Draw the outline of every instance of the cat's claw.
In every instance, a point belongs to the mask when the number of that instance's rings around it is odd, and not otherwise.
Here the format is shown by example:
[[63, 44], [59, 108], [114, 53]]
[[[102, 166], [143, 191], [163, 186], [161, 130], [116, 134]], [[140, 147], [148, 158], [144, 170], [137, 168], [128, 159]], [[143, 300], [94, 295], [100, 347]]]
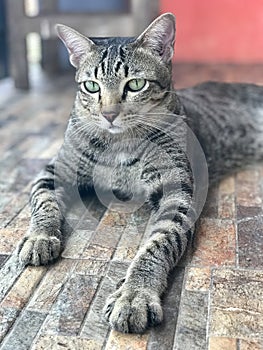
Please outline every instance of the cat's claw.
[[157, 325], [163, 320], [163, 313], [159, 296], [153, 290], [140, 288], [141, 289], [128, 288], [124, 285], [108, 298], [104, 310], [104, 314], [107, 320], [113, 329], [125, 333], [142, 333], [150, 327]]
[[43, 234], [37, 235], [29, 234], [23, 238], [18, 247], [17, 251], [19, 262], [23, 265], [33, 265], [37, 266], [41, 265], [45, 265], [55, 260], [59, 256], [61, 249], [61, 243], [59, 239], [54, 236], [50, 236]]

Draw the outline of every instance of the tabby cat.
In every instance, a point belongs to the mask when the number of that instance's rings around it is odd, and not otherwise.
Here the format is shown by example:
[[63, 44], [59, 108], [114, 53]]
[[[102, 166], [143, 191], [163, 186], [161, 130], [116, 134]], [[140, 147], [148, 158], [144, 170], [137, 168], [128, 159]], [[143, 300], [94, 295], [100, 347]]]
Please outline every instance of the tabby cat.
[[[135, 204], [145, 202], [151, 207], [151, 217], [147, 228], [148, 240], [138, 252], [128, 270], [124, 281], [117, 291], [108, 298], [104, 312], [112, 328], [122, 332], [143, 332], [149, 327], [161, 323], [163, 315], [160, 299], [167, 286], [167, 276], [182, 256], [193, 235], [196, 220], [199, 215], [206, 189], [207, 168], [211, 181], [248, 162], [263, 159], [263, 87], [247, 84], [231, 84], [208, 82], [191, 88], [175, 91], [172, 85], [172, 60], [175, 35], [175, 18], [171, 13], [160, 15], [138, 38], [116, 38], [90, 39], [64, 25], [57, 25], [58, 34], [68, 49], [71, 64], [76, 68], [77, 93], [63, 144], [57, 155], [45, 168], [33, 183], [31, 198], [32, 217], [29, 232], [19, 245], [18, 252], [21, 263], [36, 265], [47, 264], [60, 256], [63, 239], [62, 224], [67, 207], [66, 203], [73, 187], [81, 190], [95, 187], [98, 192], [117, 197], [122, 203], [128, 202], [133, 198]], [[206, 159], [202, 155], [202, 148]]]

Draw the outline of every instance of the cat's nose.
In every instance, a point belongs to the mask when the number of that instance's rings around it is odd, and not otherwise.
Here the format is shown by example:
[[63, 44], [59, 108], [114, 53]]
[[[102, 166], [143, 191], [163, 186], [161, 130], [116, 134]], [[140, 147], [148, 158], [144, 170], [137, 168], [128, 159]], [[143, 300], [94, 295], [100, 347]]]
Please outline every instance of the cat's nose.
[[120, 110], [120, 109], [117, 105], [116, 107], [108, 109], [103, 109], [101, 112], [104, 118], [110, 122], [111, 123], [116, 119], [119, 114]]
[[114, 121], [118, 115], [118, 113], [114, 112], [106, 111], [108, 112], [103, 112], [102, 114], [104, 118], [107, 118], [105, 119], [112, 123]]

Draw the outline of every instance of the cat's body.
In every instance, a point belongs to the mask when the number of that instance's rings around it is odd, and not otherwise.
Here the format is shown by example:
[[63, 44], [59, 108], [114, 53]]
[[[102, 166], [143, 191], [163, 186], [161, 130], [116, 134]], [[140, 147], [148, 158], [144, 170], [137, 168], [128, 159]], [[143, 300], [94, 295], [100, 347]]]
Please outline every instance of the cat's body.
[[263, 87], [252, 84], [207, 82], [192, 88], [188, 88], [177, 92], [181, 102], [184, 107], [189, 125], [197, 137], [205, 153], [209, 169], [210, 180], [214, 180], [220, 178], [230, 172], [246, 165], [252, 162], [263, 160]]
[[[175, 92], [172, 87], [171, 74], [171, 61], [174, 36], [174, 18], [170, 13], [160, 17], [137, 39], [122, 39], [94, 42], [65, 26], [58, 27], [59, 35], [67, 46], [72, 64], [77, 68], [76, 80], [79, 87], [63, 145], [58, 154], [33, 183], [31, 198], [32, 214], [30, 231], [19, 246], [20, 260], [26, 264], [45, 264], [59, 256], [63, 239], [62, 224], [66, 208], [65, 203], [72, 190], [93, 187], [101, 194], [128, 202], [133, 198], [135, 204], [147, 202], [153, 208], [148, 228], [149, 239], [131, 264], [123, 284], [108, 300], [105, 309], [105, 314], [112, 327], [122, 332], [142, 332], [148, 327], [159, 323], [162, 319], [161, 296], [165, 289], [169, 272], [178, 262], [193, 234], [195, 221], [198, 217], [203, 189], [206, 181], [206, 165], [198, 139], [204, 150], [211, 179], [221, 176], [246, 162], [263, 159], [263, 103], [261, 99], [263, 88], [253, 85], [210, 83], [202, 84], [196, 87]], [[189, 126], [197, 137], [191, 134]]]

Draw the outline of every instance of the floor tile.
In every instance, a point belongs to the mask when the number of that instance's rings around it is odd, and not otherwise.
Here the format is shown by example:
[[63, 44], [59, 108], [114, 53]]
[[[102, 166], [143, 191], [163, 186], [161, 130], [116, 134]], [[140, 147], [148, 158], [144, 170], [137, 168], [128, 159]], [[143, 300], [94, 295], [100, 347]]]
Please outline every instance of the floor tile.
[[147, 344], [148, 334], [140, 335], [134, 334], [130, 334], [124, 335], [119, 333], [115, 331], [111, 331], [108, 341], [106, 345], [105, 350], [121, 350], [125, 349], [134, 350], [146, 350], [147, 348]]
[[224, 220], [218, 219], [204, 218], [201, 219], [199, 228], [196, 234], [196, 245], [191, 264], [201, 266], [217, 266], [230, 265], [235, 266], [236, 255], [236, 237], [235, 226], [232, 220]]
[[211, 298], [210, 325], [210, 335], [224, 337], [246, 339], [263, 339], [263, 271], [219, 269], [214, 271]]
[[209, 342], [209, 350], [238, 350], [237, 345], [237, 339], [228, 338], [218, 337], [210, 337]]
[[239, 345], [239, 350], [262, 350], [263, 348], [263, 341], [254, 341], [240, 340]]
[[186, 270], [185, 285], [185, 289], [189, 291], [199, 291], [206, 292], [209, 290], [210, 284], [211, 272], [210, 268], [200, 268], [190, 267]]
[[0, 304], [0, 306], [5, 307], [13, 308], [22, 309], [28, 301], [31, 295], [40, 281], [44, 275], [46, 271], [46, 267], [27, 267], [20, 276], [16, 282]]
[[173, 350], [189, 349], [194, 350], [205, 349], [207, 345], [207, 327], [208, 297], [207, 293], [195, 292], [185, 290], [182, 294], [181, 298], [180, 307], [180, 312], [176, 329]]
[[254, 269], [258, 268], [263, 269], [263, 233], [262, 229], [263, 225], [263, 217], [261, 216], [242, 221], [237, 223], [238, 243], [238, 252], [239, 266], [245, 268], [254, 268]]
[[1, 350], [12, 350], [16, 349], [23, 350], [28, 350], [30, 347], [40, 328], [46, 316], [44, 313], [29, 311], [23, 312], [14, 325], [11, 331], [8, 335], [4, 340], [1, 347]]
[[13, 308], [0, 308], [0, 344], [14, 323], [18, 316], [20, 312], [20, 310]]
[[39, 337], [33, 345], [31, 349], [34, 350], [85, 350], [103, 350], [103, 345], [94, 341], [94, 340], [85, 339], [77, 337], [64, 336], [52, 335], [44, 335]]
[[100, 279], [93, 276], [73, 275], [65, 284], [63, 289], [59, 295], [47, 318], [43, 328], [43, 333], [67, 335], [78, 335], [85, 316], [90, 304], [96, 292]]

